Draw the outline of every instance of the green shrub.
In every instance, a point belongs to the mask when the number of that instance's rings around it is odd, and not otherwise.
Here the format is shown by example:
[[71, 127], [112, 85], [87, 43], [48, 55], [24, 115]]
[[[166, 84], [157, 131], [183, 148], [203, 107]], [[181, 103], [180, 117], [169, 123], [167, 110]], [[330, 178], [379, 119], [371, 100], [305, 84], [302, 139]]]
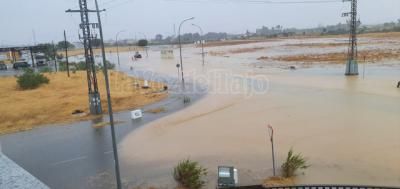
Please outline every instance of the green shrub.
[[148, 45], [148, 41], [145, 39], [140, 39], [137, 44], [139, 46], [143, 47]]
[[173, 171], [174, 178], [178, 183], [184, 187], [192, 189], [199, 189], [203, 187], [205, 185], [205, 181], [202, 180], [202, 177], [207, 175], [207, 170], [197, 163], [188, 159], [181, 162], [174, 168], [174, 173]]
[[58, 64], [58, 71], [67, 71], [67, 67], [66, 62], [62, 61], [59, 61]]
[[47, 84], [49, 83], [49, 79], [43, 75], [39, 73], [35, 73], [32, 69], [26, 69], [22, 75], [17, 77], [17, 82], [20, 88], [24, 90], [30, 89], [34, 89], [38, 87], [43, 84]]
[[[108, 70], [112, 70], [115, 69], [115, 64], [111, 63], [110, 61], [106, 60], [106, 65]], [[98, 65], [97, 68], [97, 69], [102, 70], [103, 70], [103, 64], [102, 63]]]
[[79, 70], [77, 71], [82, 70], [86, 70], [86, 65], [85, 61], [81, 61], [77, 63], [74, 63], [74, 62], [69, 65], [74, 65], [76, 70]]
[[183, 98], [184, 105], [185, 104], [187, 104], [191, 102], [191, 98], [185, 95]]
[[282, 169], [283, 176], [287, 178], [290, 177], [294, 176], [296, 171], [300, 169], [306, 169], [310, 166], [308, 165], [306, 160], [300, 153], [295, 155], [294, 154], [292, 149], [289, 150], [286, 162], [283, 163], [281, 167]]
[[40, 68], [39, 71], [41, 73], [52, 73], [53, 71], [51, 68], [46, 66], [47, 67]]
[[[86, 69], [86, 65], [85, 61], [82, 61], [78, 62], [69, 62], [69, 67], [70, 71], [76, 72], [77, 71], [85, 71]], [[59, 61], [59, 71], [67, 71], [67, 65], [65, 61], [61, 61], [60, 63]], [[106, 60], [106, 64], [108, 69], [110, 70], [115, 69], [115, 64], [111, 63], [110, 61]], [[95, 64], [95, 67], [96, 71], [104, 70], [103, 69], [103, 65], [102, 63], [100, 64]]]

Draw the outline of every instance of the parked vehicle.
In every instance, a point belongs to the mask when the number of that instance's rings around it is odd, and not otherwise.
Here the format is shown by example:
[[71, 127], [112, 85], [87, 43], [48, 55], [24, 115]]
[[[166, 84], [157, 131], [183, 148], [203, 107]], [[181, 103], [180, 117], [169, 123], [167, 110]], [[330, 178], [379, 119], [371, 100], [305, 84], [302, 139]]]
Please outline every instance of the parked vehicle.
[[139, 52], [136, 52], [134, 56], [135, 59], [139, 59], [143, 57], [142, 56]]
[[7, 65], [3, 63], [0, 63], [0, 70], [7, 70]]
[[27, 68], [31, 66], [26, 62], [16, 62], [13, 64], [13, 67], [14, 69]]
[[43, 53], [39, 53], [35, 55], [35, 62], [37, 66], [43, 66], [47, 65], [47, 60], [44, 54]]

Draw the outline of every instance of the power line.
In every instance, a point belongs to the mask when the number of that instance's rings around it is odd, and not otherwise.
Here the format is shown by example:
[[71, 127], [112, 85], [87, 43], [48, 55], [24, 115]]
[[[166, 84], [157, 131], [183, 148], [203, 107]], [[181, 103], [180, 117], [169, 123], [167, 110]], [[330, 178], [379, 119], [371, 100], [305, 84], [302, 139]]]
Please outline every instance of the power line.
[[342, 2], [342, 0], [312, 0], [292, 1], [280, 1], [260, 0], [217, 0], [163, 0], [166, 1], [170, 1], [190, 3], [201, 3], [208, 2], [213, 3], [217, 2], [220, 3], [224, 2], [237, 3], [255, 3], [260, 4], [258, 3], [265, 4], [316, 4], [331, 3], [335, 3]]
[[248, 2], [262, 3], [267, 4], [315, 4], [330, 3], [334, 3], [343, 2], [340, 0], [331, 0], [323, 1], [319, 0], [311, 1], [283, 1], [279, 2], [275, 1], [271, 1], [255, 0], [248, 0]]
[[[169, 2], [173, 2], [194, 3], [205, 3], [203, 2], [212, 3], [221, 3], [225, 2], [236, 3], [242, 3], [261, 4], [294, 4], [292, 5], [299, 4], [319, 4], [334, 3], [338, 3], [343, 1], [341, 0], [312, 0], [292, 1], [279, 1], [259, 0], [163, 0], [161, 1]], [[107, 10], [116, 8], [125, 4], [132, 2], [136, 0], [111, 0], [104, 3], [103, 2], [103, 6], [106, 5], [111, 5], [105, 8], [107, 9]], [[116, 2], [119, 2], [115, 4], [112, 4]]]

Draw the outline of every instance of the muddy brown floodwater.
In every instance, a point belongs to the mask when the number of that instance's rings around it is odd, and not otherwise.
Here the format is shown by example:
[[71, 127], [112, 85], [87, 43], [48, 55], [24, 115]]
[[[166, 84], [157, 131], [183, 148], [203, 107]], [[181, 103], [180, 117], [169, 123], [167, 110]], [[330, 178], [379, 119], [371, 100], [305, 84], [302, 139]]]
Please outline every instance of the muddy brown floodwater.
[[[121, 143], [122, 175], [135, 185], [160, 186], [170, 188], [175, 186], [172, 176], [173, 167], [181, 160], [188, 158], [198, 161], [210, 171], [207, 177], [208, 188], [213, 188], [216, 183], [216, 170], [218, 165], [233, 165], [239, 169], [239, 184], [259, 184], [264, 179], [272, 175], [271, 152], [268, 136], [267, 125], [271, 124], [275, 130], [275, 142], [277, 166], [281, 165], [290, 147], [307, 157], [311, 167], [297, 176], [296, 184], [343, 184], [400, 186], [400, 90], [395, 87], [399, 78], [400, 66], [396, 64], [390, 66], [378, 65], [368, 65], [363, 77], [361, 65], [359, 77], [344, 77], [344, 65], [326, 65], [292, 71], [281, 68], [288, 65], [271, 62], [261, 62], [256, 59], [264, 54], [269, 56], [267, 49], [273, 48], [278, 44], [293, 43], [297, 41], [275, 42], [240, 45], [238, 48], [256, 47], [265, 46], [261, 51], [230, 55], [230, 57], [207, 56], [206, 67], [202, 68], [199, 54], [200, 49], [189, 46], [184, 49], [185, 73], [187, 78], [209, 84], [208, 95], [185, 109], [151, 123], [129, 134]], [[172, 75], [178, 75], [175, 66], [177, 60], [164, 60], [157, 58], [148, 59], [133, 65], [138, 67]], [[235, 46], [217, 47], [208, 50], [228, 51]], [[159, 52], [151, 51], [150, 57], [159, 57]], [[129, 54], [125, 54], [125, 64], [130, 65]], [[322, 39], [307, 39], [314, 44]], [[276, 54], [284, 54], [276, 49]], [[308, 48], [304, 52], [312, 52]]]

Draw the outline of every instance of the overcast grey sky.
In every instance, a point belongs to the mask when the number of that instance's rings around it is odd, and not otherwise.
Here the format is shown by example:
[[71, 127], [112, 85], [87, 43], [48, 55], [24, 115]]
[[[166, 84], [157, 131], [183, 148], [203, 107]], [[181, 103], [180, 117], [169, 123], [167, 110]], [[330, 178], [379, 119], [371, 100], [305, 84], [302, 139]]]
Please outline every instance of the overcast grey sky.
[[[350, 3], [337, 2], [318, 4], [280, 4], [256, 3], [251, 0], [98, 0], [101, 7], [108, 10], [102, 15], [104, 27], [105, 39], [113, 39], [118, 31], [127, 30], [120, 34], [121, 38], [134, 38], [135, 32], [138, 38], [143, 37], [143, 33], [152, 38], [159, 33], [165, 35], [173, 35], [173, 24], [178, 25], [181, 20], [193, 16], [197, 18], [192, 22], [203, 27], [204, 32], [215, 32], [244, 33], [248, 28], [251, 32], [264, 25], [270, 27], [280, 24], [286, 27], [313, 27], [319, 25], [335, 24], [341, 22], [345, 22], [345, 18], [341, 18], [341, 13], [349, 11]], [[33, 33], [35, 33], [37, 43], [62, 40], [62, 32], [66, 28], [69, 40], [77, 41], [78, 26], [80, 19], [78, 14], [64, 13], [69, 8], [78, 9], [78, 0], [2, 0], [0, 8], [0, 45], [33, 44]], [[388, 21], [394, 21], [400, 18], [400, 0], [359, 0], [359, 15], [363, 24], [373, 24]], [[196, 32], [196, 28], [187, 23], [183, 28], [183, 32]], [[304, 0], [274, 0], [275, 2], [298, 1]], [[92, 6], [94, 0], [88, 0]]]

